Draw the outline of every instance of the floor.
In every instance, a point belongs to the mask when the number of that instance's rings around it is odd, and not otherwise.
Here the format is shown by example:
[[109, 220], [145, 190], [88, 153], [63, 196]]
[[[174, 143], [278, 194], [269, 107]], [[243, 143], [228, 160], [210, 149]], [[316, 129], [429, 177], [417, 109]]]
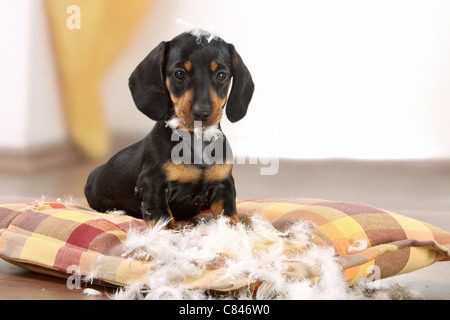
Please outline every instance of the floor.
[[[238, 192], [238, 200], [268, 197], [307, 197], [360, 202], [395, 211], [402, 214], [434, 224], [445, 230], [450, 231], [450, 165], [448, 161], [391, 161], [377, 162], [337, 159], [333, 160], [303, 161], [292, 161], [286, 160], [270, 164], [279, 169], [276, 175], [261, 175], [261, 169], [268, 166], [260, 164], [237, 164], [234, 168], [234, 175]], [[82, 191], [87, 175], [98, 163], [86, 161], [74, 161], [71, 163], [32, 173], [0, 172], [0, 203], [30, 202], [44, 197], [50, 201], [58, 199], [70, 198], [79, 203], [86, 204]], [[20, 268], [0, 260], [0, 299], [107, 299], [111, 289], [100, 287], [90, 287], [104, 293], [100, 296], [89, 296], [83, 293], [84, 288], [69, 290], [66, 284], [66, 280], [38, 274]], [[391, 279], [383, 280], [385, 284], [395, 281], [415, 290], [425, 299], [450, 299], [450, 263], [438, 263], [427, 268]]]

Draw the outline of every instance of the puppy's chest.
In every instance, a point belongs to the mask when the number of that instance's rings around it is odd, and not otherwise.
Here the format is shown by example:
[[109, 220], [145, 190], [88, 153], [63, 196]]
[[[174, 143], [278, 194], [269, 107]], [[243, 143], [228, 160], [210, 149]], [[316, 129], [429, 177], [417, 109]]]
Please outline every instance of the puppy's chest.
[[168, 182], [174, 182], [194, 184], [208, 184], [225, 179], [231, 174], [232, 168], [232, 164], [225, 163], [223, 164], [215, 164], [208, 166], [201, 166], [179, 163], [181, 164], [176, 164], [170, 161], [164, 164], [163, 167]]
[[[233, 156], [231, 148], [224, 134], [219, 129], [215, 128], [209, 128], [203, 133], [196, 133], [184, 130], [173, 130], [171, 138], [170, 158], [172, 161], [185, 164], [183, 170], [186, 172], [192, 171], [195, 176], [199, 174], [197, 169], [201, 169], [207, 177], [210, 171], [216, 171], [221, 170], [222, 164], [233, 161]], [[228, 169], [222, 169], [226, 171]]]
[[232, 168], [232, 164], [215, 164], [206, 167], [202, 166], [185, 164], [175, 164], [171, 162], [167, 162], [163, 167], [168, 183], [167, 194], [167, 198], [173, 214], [180, 215], [180, 209], [183, 213], [190, 208], [195, 208], [196, 212], [207, 200], [210, 193], [220, 187], [222, 181], [230, 176]]

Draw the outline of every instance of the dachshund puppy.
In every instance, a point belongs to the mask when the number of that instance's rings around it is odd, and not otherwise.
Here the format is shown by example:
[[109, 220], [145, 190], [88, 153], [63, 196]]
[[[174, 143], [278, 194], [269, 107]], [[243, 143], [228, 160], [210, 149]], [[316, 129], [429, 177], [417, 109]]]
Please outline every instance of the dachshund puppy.
[[[203, 210], [210, 209], [214, 217], [224, 214], [234, 222], [238, 221], [235, 202], [236, 194], [229, 155], [219, 150], [230, 150], [225, 137], [219, 126], [224, 111], [231, 122], [237, 122], [245, 116], [254, 91], [254, 85], [250, 73], [233, 45], [206, 32], [196, 31], [183, 33], [168, 42], [160, 42], [136, 68], [129, 78], [129, 87], [137, 108], [156, 123], [150, 133], [142, 140], [120, 151], [105, 164], [97, 168], [89, 175], [85, 189], [85, 195], [90, 206], [97, 211], [123, 210], [129, 215], [143, 219], [150, 225], [161, 219], [166, 220], [169, 227], [173, 227], [174, 220], [188, 219]], [[209, 153], [209, 157], [197, 156]]]

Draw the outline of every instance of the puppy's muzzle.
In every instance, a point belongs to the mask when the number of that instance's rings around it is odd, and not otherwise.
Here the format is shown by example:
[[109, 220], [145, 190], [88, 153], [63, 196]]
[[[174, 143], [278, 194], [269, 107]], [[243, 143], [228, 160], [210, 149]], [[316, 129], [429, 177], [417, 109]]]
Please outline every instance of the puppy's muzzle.
[[206, 105], [194, 105], [191, 112], [193, 117], [195, 121], [200, 121], [205, 122], [209, 120], [211, 116], [212, 112], [212, 108], [210, 106]]

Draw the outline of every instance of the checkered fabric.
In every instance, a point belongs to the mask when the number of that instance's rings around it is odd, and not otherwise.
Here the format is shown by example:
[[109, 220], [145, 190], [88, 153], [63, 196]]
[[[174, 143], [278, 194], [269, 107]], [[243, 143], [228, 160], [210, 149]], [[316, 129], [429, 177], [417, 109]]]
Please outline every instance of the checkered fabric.
[[[362, 204], [347, 202], [340, 202], [315, 199], [278, 199], [274, 198], [241, 202], [237, 204], [239, 214], [259, 214], [269, 220], [277, 228], [281, 228], [294, 219], [300, 219], [309, 222], [317, 228], [318, 234], [329, 244], [334, 246], [336, 252], [340, 257], [340, 262], [345, 272], [345, 278], [351, 285], [360, 277], [368, 276], [374, 272], [374, 267], [378, 267], [381, 278], [389, 277], [413, 271], [430, 265], [438, 261], [450, 261], [450, 233], [429, 224], [397, 214]], [[367, 245], [367, 249], [355, 252], [348, 252], [355, 242], [363, 240]]]
[[[152, 266], [152, 262], [129, 259], [121, 256], [122, 250], [122, 242], [131, 228], [145, 228], [145, 223], [141, 220], [124, 215], [102, 214], [81, 206], [58, 203], [15, 204], [0, 206], [0, 257], [10, 262], [35, 271], [56, 276], [67, 277], [74, 272], [107, 283], [120, 286], [144, 280]], [[321, 241], [334, 247], [349, 284], [353, 283], [360, 277], [370, 275], [376, 265], [379, 269], [382, 278], [413, 271], [439, 261], [450, 261], [450, 233], [422, 222], [362, 204], [309, 199], [262, 199], [237, 203], [238, 212], [241, 217], [257, 214], [266, 218], [278, 229], [283, 229], [293, 221], [299, 219], [310, 222], [314, 226]], [[237, 289], [240, 285], [249, 284], [248, 279], [243, 279], [242, 283], [214, 283], [214, 277], [218, 274], [218, 270], [205, 270], [205, 274], [198, 279], [186, 279], [186, 284], [194, 288], [208, 288], [224, 290]], [[348, 251], [354, 243], [362, 240], [367, 243], [367, 248], [356, 252]]]
[[38, 272], [58, 276], [67, 277], [74, 273], [84, 276], [89, 276], [100, 281], [116, 285], [123, 285], [131, 282], [143, 280], [152, 263], [144, 261], [131, 261], [121, 257], [121, 242], [127, 237], [127, 231], [131, 228], [145, 227], [145, 222], [125, 215], [119, 215], [101, 214], [84, 207], [70, 204], [53, 203], [43, 204], [17, 204], [0, 206], [0, 258]]

